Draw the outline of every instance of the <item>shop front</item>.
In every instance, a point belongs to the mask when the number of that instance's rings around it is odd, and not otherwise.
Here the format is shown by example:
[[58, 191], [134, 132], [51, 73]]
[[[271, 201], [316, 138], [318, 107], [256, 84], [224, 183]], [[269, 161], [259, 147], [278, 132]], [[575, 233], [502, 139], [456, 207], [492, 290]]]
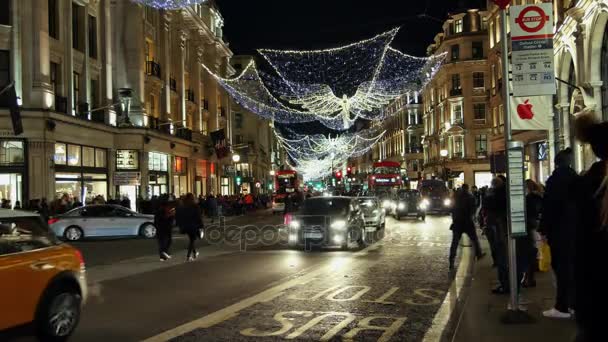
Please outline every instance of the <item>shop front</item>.
[[27, 200], [24, 196], [26, 192], [24, 178], [27, 173], [26, 161], [26, 144], [24, 140], [12, 140], [2, 139], [0, 142], [0, 198], [5, 206], [13, 208], [18, 201], [22, 206], [26, 204], [22, 201]]
[[116, 171], [113, 177], [113, 181], [116, 188], [116, 193], [118, 198], [129, 198], [132, 210], [137, 210], [137, 199], [140, 195], [141, 176], [138, 150], [116, 150]]
[[90, 204], [96, 197], [101, 196], [104, 200], [107, 199], [108, 187], [107, 149], [66, 143], [58, 142], [55, 145], [54, 161], [55, 167], [55, 194], [56, 198], [60, 198], [65, 194], [76, 203]]
[[202, 195], [208, 195], [208, 190], [207, 185], [208, 187], [207, 168], [207, 161], [203, 160], [197, 160], [196, 165], [196, 174], [194, 182], [194, 191], [197, 196]]
[[169, 168], [169, 157], [167, 154], [156, 152], [149, 152], [148, 155], [148, 198], [155, 196], [160, 196], [164, 194], [168, 194]]
[[189, 191], [188, 182], [188, 173], [187, 158], [183, 157], [175, 156], [173, 159], [173, 192], [177, 198], [178, 196], [186, 195]]

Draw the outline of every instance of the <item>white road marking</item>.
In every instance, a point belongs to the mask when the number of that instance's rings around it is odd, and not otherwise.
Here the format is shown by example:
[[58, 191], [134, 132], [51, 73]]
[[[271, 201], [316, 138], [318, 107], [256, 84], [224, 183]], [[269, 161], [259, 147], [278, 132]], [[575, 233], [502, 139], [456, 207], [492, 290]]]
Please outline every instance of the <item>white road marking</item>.
[[429, 329], [426, 333], [423, 339], [423, 342], [435, 342], [440, 341], [443, 333], [458, 302], [462, 295], [466, 279], [472, 270], [474, 263], [470, 261], [472, 258], [471, 248], [462, 248], [462, 253], [457, 272], [455, 277], [451, 284], [447, 294], [444, 300], [436, 314]]
[[[379, 248], [376, 244], [352, 254], [353, 258], [344, 259], [333, 263], [330, 260], [330, 265], [312, 270], [296, 278], [277, 285], [262, 292], [205, 316], [146, 339], [142, 342], [164, 342], [182, 335], [197, 329], [208, 328], [227, 320], [237, 316], [239, 312], [261, 302], [266, 302], [276, 297], [285, 291], [294, 287], [303, 285], [326, 273], [330, 273], [337, 268], [341, 268], [357, 260], [353, 257], [364, 255], [370, 251]], [[372, 265], [380, 261], [368, 261]]]

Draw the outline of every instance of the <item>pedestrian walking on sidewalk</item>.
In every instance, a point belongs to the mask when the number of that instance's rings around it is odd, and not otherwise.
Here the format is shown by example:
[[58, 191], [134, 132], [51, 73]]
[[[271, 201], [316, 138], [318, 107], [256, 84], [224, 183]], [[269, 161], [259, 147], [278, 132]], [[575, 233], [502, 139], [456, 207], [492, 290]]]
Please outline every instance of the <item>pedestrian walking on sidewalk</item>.
[[504, 178], [497, 177], [492, 180], [491, 187], [487, 196], [484, 201], [484, 210], [486, 214], [486, 236], [492, 250], [494, 263], [497, 269], [497, 273], [499, 285], [491, 291], [495, 294], [505, 294], [509, 292], [509, 287], [507, 249], [507, 230], [506, 207], [507, 203], [506, 184]]
[[458, 246], [463, 233], [467, 234], [472, 242], [475, 249], [475, 254], [478, 259], [484, 256], [477, 235], [475, 225], [473, 221], [473, 217], [475, 214], [475, 199], [469, 191], [469, 187], [468, 184], [463, 184], [461, 188], [454, 194], [454, 205], [452, 211], [452, 217], [453, 221], [451, 228], [453, 235], [451, 246], [450, 248], [449, 263], [450, 270], [454, 270], [454, 263]]
[[172, 241], [172, 231], [174, 216], [173, 212], [169, 205], [167, 196], [163, 196], [155, 213], [154, 222], [157, 232], [157, 237], [159, 249], [160, 260], [165, 261], [171, 258], [169, 251]]
[[575, 126], [577, 138], [584, 143], [589, 143], [595, 155], [600, 161], [594, 163], [588, 171], [583, 174], [576, 186], [578, 192], [577, 201], [577, 212], [575, 270], [576, 299], [575, 304], [578, 333], [577, 342], [608, 341], [608, 329], [606, 329], [606, 311], [608, 307], [608, 272], [604, 269], [608, 258], [608, 122], [597, 123], [594, 112], [578, 115]]
[[575, 191], [578, 177], [577, 173], [572, 169], [572, 150], [568, 148], [556, 154], [555, 161], [556, 168], [547, 181], [543, 202], [543, 211], [540, 229], [540, 233], [544, 236], [548, 243], [551, 251], [551, 265], [556, 278], [557, 288], [555, 307], [542, 313], [545, 317], [556, 318], [570, 318], [569, 309], [573, 307], [574, 273], [573, 267], [575, 249], [576, 219], [576, 195]]
[[189, 239], [186, 260], [191, 261], [197, 258], [199, 254], [196, 250], [195, 242], [200, 237], [200, 231], [203, 227], [202, 215], [199, 207], [195, 202], [194, 196], [192, 193], [188, 193], [184, 198], [182, 203], [176, 210], [175, 217], [177, 225], [179, 228], [181, 233], [187, 235]]

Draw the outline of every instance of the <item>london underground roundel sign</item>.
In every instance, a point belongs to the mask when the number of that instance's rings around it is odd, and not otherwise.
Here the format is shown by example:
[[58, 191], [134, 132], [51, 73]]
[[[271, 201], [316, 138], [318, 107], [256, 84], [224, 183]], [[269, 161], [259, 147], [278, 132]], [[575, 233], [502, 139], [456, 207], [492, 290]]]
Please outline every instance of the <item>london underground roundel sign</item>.
[[537, 6], [527, 6], [524, 10], [520, 12], [519, 16], [515, 18], [515, 22], [519, 25], [520, 28], [526, 32], [530, 33], [534, 33], [539, 31], [543, 29], [545, 25], [551, 19], [543, 10], [543, 9]]

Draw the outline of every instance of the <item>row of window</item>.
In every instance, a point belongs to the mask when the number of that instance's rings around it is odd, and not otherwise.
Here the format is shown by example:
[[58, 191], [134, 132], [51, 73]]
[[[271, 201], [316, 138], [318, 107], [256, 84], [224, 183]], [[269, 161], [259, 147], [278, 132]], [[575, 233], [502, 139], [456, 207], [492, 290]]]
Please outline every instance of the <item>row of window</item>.
[[[473, 88], [485, 88], [485, 76], [484, 72], [473, 72]], [[451, 89], [454, 90], [462, 90], [461, 79], [460, 74], [453, 74], [452, 77], [452, 85]]]
[[[82, 36], [82, 32], [87, 32], [88, 38], [89, 57], [93, 58], [97, 58], [97, 18], [87, 13], [86, 7], [72, 3], [72, 47], [77, 50], [84, 51], [84, 36]], [[60, 39], [60, 20], [59, 15], [60, 11], [58, 6], [60, 5], [58, 0], [48, 0], [48, 17], [49, 37], [56, 39]], [[85, 28], [85, 19], [88, 19], [88, 24]], [[89, 18], [84, 18], [86, 14]]]
[[[484, 58], [484, 54], [483, 41], [473, 41], [471, 45], [471, 58], [476, 59], [482, 59]], [[459, 44], [455, 44], [451, 46], [450, 53], [450, 59], [451, 61], [455, 61], [460, 60], [460, 46]]]
[[[451, 158], [464, 158], [464, 136], [460, 135], [450, 136], [448, 142], [447, 148], [444, 141], [440, 147], [442, 149], [449, 149]], [[487, 147], [488, 143], [487, 134], [479, 134], [475, 136], [475, 150], [476, 156], [486, 156], [488, 151]], [[428, 149], [424, 154], [428, 161], [429, 157]]]
[[[440, 125], [446, 122], [448, 122], [453, 125], [458, 124], [462, 124], [464, 120], [463, 114], [463, 106], [461, 102], [451, 103], [451, 109], [449, 121], [445, 116], [445, 112], [443, 107], [439, 107], [439, 115]], [[487, 116], [487, 104], [484, 102], [480, 102], [476, 103], [473, 103], [473, 119], [475, 124], [485, 124]], [[435, 133], [435, 114], [431, 111], [430, 117], [427, 122], [425, 126], [425, 130], [429, 136]]]
[[76, 167], [84, 167], [107, 168], [107, 151], [104, 149], [72, 144], [60, 143], [55, 143], [54, 161], [55, 165], [62, 165]]

